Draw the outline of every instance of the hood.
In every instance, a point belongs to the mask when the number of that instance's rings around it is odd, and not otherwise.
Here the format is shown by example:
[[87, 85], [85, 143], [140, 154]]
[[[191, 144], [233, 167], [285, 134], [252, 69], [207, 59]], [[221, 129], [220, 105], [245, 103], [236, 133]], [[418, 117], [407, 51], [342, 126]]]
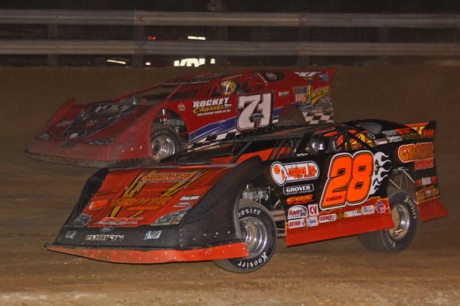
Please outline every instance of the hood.
[[228, 165], [216, 167], [165, 168], [145, 169], [119, 170], [109, 172], [98, 191], [85, 203], [83, 208], [78, 209], [68, 221], [67, 225], [73, 227], [113, 227], [137, 227], [143, 225], [170, 225], [177, 224], [189, 209], [199, 202], [209, 189], [220, 179], [234, 167]]
[[105, 102], [86, 105], [76, 114], [68, 116], [64, 115], [62, 120], [50, 127], [50, 132], [57, 137], [72, 139], [86, 139], [98, 133], [98, 137], [105, 137], [114, 136], [120, 133], [136, 119], [145, 113], [145, 109], [152, 106], [141, 105], [123, 104]]

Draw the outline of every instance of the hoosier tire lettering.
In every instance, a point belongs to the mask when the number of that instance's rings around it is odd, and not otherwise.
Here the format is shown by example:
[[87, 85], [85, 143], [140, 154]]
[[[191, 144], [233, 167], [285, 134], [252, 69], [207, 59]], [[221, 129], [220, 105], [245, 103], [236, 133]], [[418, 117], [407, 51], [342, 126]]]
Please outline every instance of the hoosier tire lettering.
[[229, 271], [239, 273], [247, 273], [255, 271], [265, 265], [271, 258], [276, 248], [277, 240], [277, 233], [275, 223], [270, 213], [265, 207], [258, 203], [250, 200], [242, 199], [239, 202], [238, 216], [241, 232], [241, 237], [245, 244], [248, 255], [247, 257], [213, 261], [218, 266]]

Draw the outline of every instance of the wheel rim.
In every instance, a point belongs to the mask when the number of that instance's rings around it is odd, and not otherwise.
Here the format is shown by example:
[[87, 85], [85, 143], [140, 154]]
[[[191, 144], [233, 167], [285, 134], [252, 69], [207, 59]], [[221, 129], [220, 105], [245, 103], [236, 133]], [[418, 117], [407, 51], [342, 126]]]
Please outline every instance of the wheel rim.
[[153, 139], [151, 144], [152, 148], [153, 158], [157, 160], [160, 160], [165, 158], [175, 153], [175, 145], [173, 139], [167, 136], [159, 136], [154, 139]]
[[410, 214], [409, 210], [407, 206], [401, 204], [397, 204], [392, 208], [391, 212], [393, 221], [395, 226], [388, 230], [389, 234], [393, 240], [398, 241], [404, 238], [407, 234], [409, 230], [411, 223]]
[[269, 234], [266, 227], [264, 225], [259, 219], [252, 217], [246, 217], [240, 220], [241, 228], [242, 232], [242, 236], [244, 240], [248, 254], [248, 258], [254, 257], [261, 253], [265, 249], [269, 242]]

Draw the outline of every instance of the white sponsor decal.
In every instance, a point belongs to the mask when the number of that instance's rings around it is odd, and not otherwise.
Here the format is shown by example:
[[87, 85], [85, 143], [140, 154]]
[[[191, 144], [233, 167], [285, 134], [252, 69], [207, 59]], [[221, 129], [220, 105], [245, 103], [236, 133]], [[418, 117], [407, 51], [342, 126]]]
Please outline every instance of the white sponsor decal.
[[124, 235], [106, 234], [98, 234], [96, 235], [87, 235], [85, 238], [85, 240], [90, 241], [121, 241], [124, 239]]
[[288, 223], [288, 228], [296, 228], [305, 227], [305, 220], [303, 219], [297, 219], [293, 220], [289, 220]]
[[318, 218], [315, 216], [309, 216], [311, 217], [307, 217], [306, 222], [307, 220], [307, 227], [313, 227], [318, 226]]
[[360, 210], [355, 210], [351, 211], [348, 211], [344, 213], [344, 215], [346, 218], [350, 217], [354, 217], [361, 216], [362, 214]]
[[375, 210], [374, 205], [366, 205], [368, 206], [364, 206], [361, 208], [362, 214], [363, 215], [367, 215], [374, 214], [375, 212]]
[[306, 193], [310, 193], [314, 191], [314, 187], [313, 184], [307, 184], [303, 185], [299, 185], [295, 186], [283, 187], [283, 193], [286, 195], [293, 195]]
[[337, 215], [335, 214], [328, 214], [326, 215], [321, 215], [318, 217], [319, 221], [319, 223], [324, 223], [329, 222], [336, 221], [337, 217]]
[[279, 162], [274, 162], [271, 167], [271, 175], [273, 179], [278, 185], [283, 186], [287, 182], [301, 181], [308, 180], [313, 180], [319, 177], [319, 169], [318, 165], [314, 162], [310, 162], [294, 163], [283, 164]]
[[288, 219], [294, 219], [306, 217], [308, 216], [308, 212], [306, 207], [300, 205], [296, 205], [296, 206], [291, 207], [288, 212]]

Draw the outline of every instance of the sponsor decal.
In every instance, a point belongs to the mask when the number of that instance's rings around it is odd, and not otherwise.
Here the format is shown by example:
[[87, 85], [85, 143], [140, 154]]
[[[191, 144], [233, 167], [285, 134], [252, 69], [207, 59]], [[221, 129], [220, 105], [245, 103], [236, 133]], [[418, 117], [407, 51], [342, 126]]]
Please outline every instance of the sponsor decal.
[[172, 207], [177, 208], [187, 208], [191, 206], [191, 203], [185, 202], [180, 203], [176, 204]]
[[307, 79], [311, 79], [314, 76], [320, 72], [318, 71], [296, 71], [295, 73], [299, 76], [307, 80]]
[[95, 200], [97, 201], [92, 201], [89, 206], [89, 210], [99, 210], [105, 207], [108, 202], [108, 200]]
[[319, 213], [319, 209], [317, 204], [309, 204], [308, 207], [308, 211], [310, 216], [317, 216]]
[[386, 139], [381, 138], [383, 139], [375, 139], [375, 143], [377, 146], [387, 144], [388, 142], [388, 140]]
[[377, 203], [376, 201], [376, 209], [379, 214], [382, 214], [386, 212], [386, 206], [382, 201], [378, 201]]
[[337, 215], [335, 214], [328, 214], [324, 215], [320, 215], [318, 218], [319, 219], [319, 223], [323, 223], [336, 221], [337, 219]]
[[154, 231], [147, 231], [145, 237], [144, 235], [144, 240], [154, 240], [160, 238], [162, 231], [160, 230], [156, 230]]
[[318, 101], [327, 96], [330, 95], [330, 87], [328, 86], [320, 87], [315, 89], [310, 85], [309, 85], [305, 87], [298, 87], [294, 88], [296, 102], [301, 102], [299, 103], [306, 104], [315, 105]]
[[434, 158], [434, 150], [432, 142], [423, 143], [403, 145], [398, 148], [398, 157], [401, 162], [406, 163], [414, 161], [418, 161], [423, 160], [430, 159]]
[[418, 187], [425, 186], [438, 183], [437, 182], [437, 176], [434, 176], [430, 177], [423, 177], [420, 179], [416, 180], [416, 186]]
[[189, 181], [190, 179], [196, 175], [200, 174], [196, 172], [180, 172], [176, 173], [168, 172], [158, 172], [158, 170], [154, 170], [149, 173], [148, 173], [141, 177], [140, 181], [145, 183], [166, 182], [178, 182]]
[[288, 219], [293, 219], [307, 217], [308, 215], [308, 211], [306, 207], [304, 206], [297, 205], [292, 207], [288, 210]]
[[202, 196], [198, 195], [193, 195], [189, 196], [182, 196], [180, 199], [180, 201], [193, 201], [197, 200]]
[[214, 114], [226, 113], [231, 111], [231, 106], [233, 106], [229, 103], [230, 97], [226, 97], [224, 98], [209, 99], [207, 100], [193, 101], [193, 113], [199, 116], [209, 115]]
[[110, 241], [112, 242], [123, 241], [124, 237], [124, 235], [108, 234], [98, 234], [94, 235], [87, 235], [85, 238], [86, 241]]
[[374, 214], [375, 210], [374, 205], [366, 205], [361, 208], [362, 215], [367, 215]]
[[414, 163], [414, 168], [417, 170], [425, 169], [434, 168], [434, 158], [429, 158], [431, 159], [427, 159], [416, 161]]
[[126, 217], [105, 217], [100, 220], [94, 224], [97, 224], [107, 226], [111, 226], [130, 225], [137, 225], [139, 221], [143, 220], [143, 218], [141, 217], [136, 217], [132, 218]]
[[434, 129], [426, 129], [426, 125], [427, 123], [423, 124], [410, 126], [423, 138], [434, 138]]
[[286, 200], [286, 204], [289, 205], [302, 204], [307, 203], [312, 201], [313, 197], [313, 196], [311, 193], [310, 195], [296, 196], [287, 198]]
[[422, 138], [434, 138], [434, 130], [432, 129], [424, 129], [422, 132]]
[[277, 162], [273, 163], [271, 167], [271, 175], [273, 179], [278, 185], [283, 186], [285, 183], [290, 182], [300, 181], [307, 180], [313, 180], [319, 177], [319, 168], [316, 163], [311, 161], [311, 162], [296, 163], [292, 163], [284, 164]]
[[382, 131], [381, 133], [387, 136], [393, 136], [398, 135], [397, 131], [395, 130], [389, 130], [385, 131]]
[[181, 112], [186, 110], [186, 108], [184, 104], [182, 103], [180, 103], [177, 108], [179, 112], [180, 111]]
[[344, 218], [354, 217], [361, 216], [362, 214], [360, 210], [351, 210], [353, 211], [348, 211], [344, 213]]
[[294, 195], [307, 193], [311, 193], [314, 191], [314, 187], [313, 184], [307, 184], [303, 185], [299, 185], [286, 187], [283, 187], [283, 194], [286, 195]]
[[305, 227], [305, 219], [297, 219], [293, 220], [288, 220], [288, 228], [296, 228]]
[[389, 141], [388, 142], [392, 143], [393, 142], [399, 142], [403, 140], [404, 139], [400, 136], [389, 136], [385, 138]]
[[65, 237], [65, 238], [70, 239], [74, 239], [76, 236], [77, 232], [75, 231], [67, 231]]
[[56, 124], [56, 127], [64, 127], [69, 125], [73, 122], [70, 120], [65, 120], [63, 121], [59, 122], [61, 123]]
[[124, 207], [130, 210], [156, 210], [162, 207], [172, 200], [173, 196], [159, 196], [161, 197], [141, 198], [134, 198], [124, 197], [116, 199], [111, 201], [110, 205], [114, 207]]
[[289, 91], [281, 91], [283, 92], [278, 92], [278, 96], [280, 97], [289, 96]]
[[419, 134], [415, 133], [412, 133], [408, 134], [404, 134], [400, 136], [405, 140], [418, 140], [422, 137]]
[[430, 186], [430, 187], [425, 188], [417, 192], [416, 193], [416, 198], [418, 203], [425, 201], [434, 197], [438, 195], [439, 194], [439, 190], [435, 187], [434, 186]]
[[318, 218], [315, 216], [311, 216], [306, 218], [307, 226], [308, 227], [314, 227], [319, 225]]

